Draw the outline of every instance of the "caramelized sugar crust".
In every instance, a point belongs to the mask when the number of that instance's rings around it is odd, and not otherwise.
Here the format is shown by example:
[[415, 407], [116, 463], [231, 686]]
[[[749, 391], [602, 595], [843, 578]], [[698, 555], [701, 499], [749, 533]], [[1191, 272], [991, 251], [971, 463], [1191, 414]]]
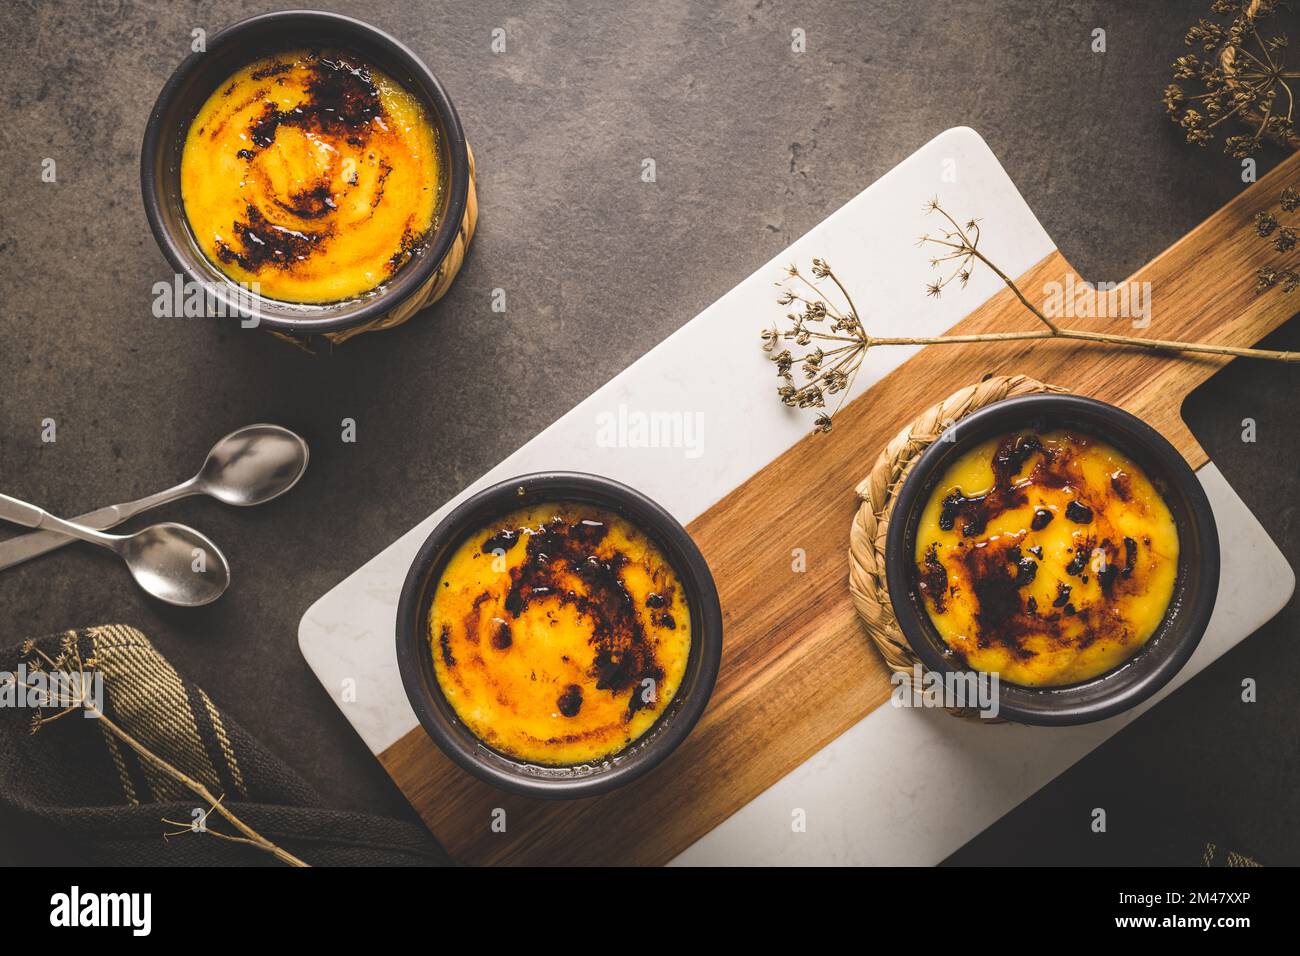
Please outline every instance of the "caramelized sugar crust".
[[573, 765], [609, 757], [646, 733], [673, 698], [684, 674], [691, 641], [689, 607], [676, 573], [653, 542], [627, 520], [595, 507], [559, 503], [520, 510], [476, 531], [456, 550], [439, 578], [429, 617], [430, 649], [440, 687], [457, 714], [480, 739], [502, 753], [541, 765]]
[[303, 303], [338, 301], [372, 291], [395, 273], [435, 229], [442, 185], [437, 129], [415, 96], [353, 55], [335, 51], [300, 50], [257, 61], [235, 73], [202, 105], [188, 132], [181, 163], [182, 198], [190, 227], [205, 255], [233, 281], [254, 284], [268, 298]]
[[1116, 449], [1091, 436], [1068, 431], [1020, 432], [984, 442], [962, 455], [942, 478], [922, 512], [914, 553], [916, 584], [936, 628], [956, 657], [972, 668], [999, 673], [1002, 679], [1025, 686], [1060, 686], [1088, 680], [1116, 667], [1141, 648], [1158, 627], [1169, 606], [1176, 581], [1179, 539], [1171, 512], [1143, 470]]

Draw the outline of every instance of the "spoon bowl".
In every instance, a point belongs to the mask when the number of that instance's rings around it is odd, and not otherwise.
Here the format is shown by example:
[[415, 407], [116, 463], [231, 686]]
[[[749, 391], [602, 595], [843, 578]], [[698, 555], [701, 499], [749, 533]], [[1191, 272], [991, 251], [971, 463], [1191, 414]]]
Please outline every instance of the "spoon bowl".
[[34, 529], [45, 529], [95, 544], [113, 552], [126, 563], [134, 579], [145, 592], [169, 604], [190, 607], [210, 603], [222, 595], [230, 583], [230, 570], [225, 556], [207, 537], [187, 526], [171, 523], [156, 524], [130, 535], [109, 534], [50, 514], [36, 506], [0, 493], [0, 518]]
[[259, 505], [278, 497], [294, 487], [305, 472], [309, 459], [309, 450], [305, 441], [295, 433], [279, 426], [268, 424], [257, 424], [238, 429], [218, 441], [210, 451], [194, 481], [197, 492], [209, 495], [228, 505], [243, 507]]
[[220, 597], [229, 586], [231, 574], [226, 558], [217, 546], [201, 533], [187, 526], [174, 523], [160, 523], [128, 536], [112, 536], [116, 542], [114, 548], [126, 563], [135, 581], [147, 594], [172, 605], [190, 607], [206, 605]]

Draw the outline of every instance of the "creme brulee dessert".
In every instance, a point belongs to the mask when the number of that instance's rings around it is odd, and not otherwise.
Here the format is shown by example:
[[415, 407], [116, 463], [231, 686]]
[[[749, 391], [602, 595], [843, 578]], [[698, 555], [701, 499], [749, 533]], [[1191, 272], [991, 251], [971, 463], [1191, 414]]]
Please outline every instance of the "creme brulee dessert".
[[645, 734], [674, 698], [685, 672], [691, 641], [689, 608], [678, 577], [656, 545], [626, 519], [592, 506], [562, 503], [522, 509], [493, 522], [462, 542], [441, 572], [429, 614], [430, 648], [440, 689], [458, 716], [479, 739], [502, 753], [538, 765], [572, 765], [608, 758]]
[[207, 99], [190, 126], [181, 156], [181, 192], [188, 223], [204, 254], [231, 280], [252, 285], [268, 298], [299, 303], [320, 303], [347, 299], [373, 290], [398, 271], [435, 227], [442, 181], [437, 128], [415, 96], [386, 75], [347, 53], [301, 50], [259, 60], [236, 72]]
[[1179, 537], [1171, 512], [1144, 472], [1124, 454], [1096, 438], [1071, 431], [1023, 432], [984, 442], [960, 456], [941, 479], [922, 512], [916, 539], [916, 582], [935, 628], [951, 650], [974, 669], [998, 673], [1001, 679], [1025, 686], [1059, 686], [1086, 681], [1120, 665], [1143, 646], [1163, 620], [1171, 600], [1177, 575]]

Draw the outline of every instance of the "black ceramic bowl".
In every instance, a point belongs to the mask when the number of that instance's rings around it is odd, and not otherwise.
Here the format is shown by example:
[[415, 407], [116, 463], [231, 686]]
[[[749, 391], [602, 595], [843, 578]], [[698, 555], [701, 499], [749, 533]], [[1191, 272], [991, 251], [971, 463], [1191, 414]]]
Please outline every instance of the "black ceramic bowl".
[[333, 303], [298, 304], [251, 296], [261, 326], [297, 335], [336, 331], [360, 325], [392, 311], [425, 286], [451, 248], [464, 217], [470, 173], [466, 139], [454, 107], [432, 72], [407, 47], [375, 27], [342, 15], [309, 11], [283, 11], [246, 19], [208, 38], [205, 52], [193, 53], [178, 66], [158, 97], [147, 124], [141, 153], [141, 183], [147, 219], [163, 254], [179, 274], [207, 289], [225, 315], [247, 315], [251, 299], [208, 260], [193, 237], [181, 202], [180, 159], [190, 123], [210, 94], [235, 71], [256, 59], [299, 47], [330, 47], [353, 52], [384, 72], [420, 98], [431, 119], [439, 125], [444, 175], [442, 206], [435, 232], [391, 279], [369, 294]]
[[916, 585], [913, 559], [918, 520], [933, 490], [952, 462], [976, 443], [1019, 429], [1071, 428], [1106, 441], [1137, 463], [1146, 473], [1170, 509], [1180, 537], [1179, 559], [1174, 593], [1162, 623], [1141, 650], [1122, 665], [1092, 680], [1064, 687], [1034, 688], [999, 682], [999, 716], [1021, 723], [1048, 725], [1080, 724], [1103, 719], [1135, 706], [1163, 687], [1188, 660], [1204, 633], [1216, 600], [1220, 568], [1220, 547], [1212, 511], [1200, 483], [1178, 451], [1155, 430], [1126, 411], [1098, 401], [1074, 395], [1046, 394], [1012, 398], [986, 407], [957, 422], [955, 440], [934, 442], [917, 460], [897, 497], [890, 521], [886, 547], [887, 582], [893, 609], [910, 645], [926, 668], [939, 673], [968, 670], [950, 651], [932, 624]]
[[[497, 484], [473, 495], [450, 512], [430, 534], [412, 564], [401, 595], [397, 618], [396, 645], [399, 668], [408, 698], [420, 722], [438, 746], [458, 765], [486, 782], [516, 793], [549, 798], [577, 798], [603, 793], [638, 778], [665, 759], [689, 733], [703, 713], [717, 677], [722, 647], [722, 616], [715, 585], [705, 561], [685, 529], [665, 509], [633, 489], [605, 478], [575, 473], [550, 473], [524, 476]], [[569, 767], [536, 766], [502, 754], [482, 743], [458, 717], [441, 692], [434, 669], [427, 622], [436, 585], [447, 560], [466, 537], [494, 519], [518, 509], [550, 502], [572, 502], [593, 505], [620, 515], [647, 534], [661, 550], [680, 579], [690, 609], [691, 645], [685, 673], [675, 696], [652, 728], [622, 751], [599, 762]]]

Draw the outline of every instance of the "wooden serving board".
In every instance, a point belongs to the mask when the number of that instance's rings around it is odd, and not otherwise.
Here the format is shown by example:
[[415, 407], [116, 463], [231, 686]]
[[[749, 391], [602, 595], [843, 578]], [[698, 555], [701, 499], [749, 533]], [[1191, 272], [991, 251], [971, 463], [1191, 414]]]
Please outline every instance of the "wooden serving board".
[[[1171, 358], [1142, 350], [1053, 341], [927, 347], [882, 377], [840, 411], [831, 434], [803, 437], [687, 524], [714, 573], [724, 614], [725, 636], [721, 670], [710, 705], [696, 730], [662, 766], [633, 785], [600, 797], [571, 802], [546, 802], [508, 795], [477, 781], [450, 763], [418, 726], [377, 751], [380, 760], [435, 834], [458, 860], [468, 863], [657, 864], [668, 862], [888, 700], [891, 687], [886, 669], [859, 627], [847, 590], [848, 531], [857, 504], [853, 490], [886, 442], [924, 407], [987, 374], [1026, 374], [1124, 407], [1163, 432], [1197, 468], [1208, 460], [1179, 415], [1184, 398], [1227, 361], [1216, 357]], [[1300, 185], [1300, 157], [1292, 157], [1130, 278], [1150, 285], [1151, 325], [1135, 331], [1127, 318], [1070, 318], [1070, 328], [1251, 346], [1293, 314], [1287, 298], [1278, 292], [1256, 295], [1254, 268], [1264, 249], [1250, 222], [1287, 185]], [[1037, 328], [1037, 322], [1005, 287], [951, 328], [956, 333]], [[1031, 300], [1040, 300], [1047, 282], [1062, 282], [1074, 270], [1057, 250], [1018, 272], [1017, 282]], [[791, 549], [807, 552], [807, 572], [791, 574]], [[507, 831], [502, 834], [488, 824], [497, 808], [506, 810]], [[991, 256], [998, 224], [981, 211]], [[976, 213], [968, 196], [951, 203], [960, 217]], [[911, 234], [881, 240], [897, 244], [914, 238]], [[918, 287], [915, 308], [926, 308]], [[774, 392], [775, 376], [760, 387]], [[954, 286], [945, 298], [965, 295]]]

